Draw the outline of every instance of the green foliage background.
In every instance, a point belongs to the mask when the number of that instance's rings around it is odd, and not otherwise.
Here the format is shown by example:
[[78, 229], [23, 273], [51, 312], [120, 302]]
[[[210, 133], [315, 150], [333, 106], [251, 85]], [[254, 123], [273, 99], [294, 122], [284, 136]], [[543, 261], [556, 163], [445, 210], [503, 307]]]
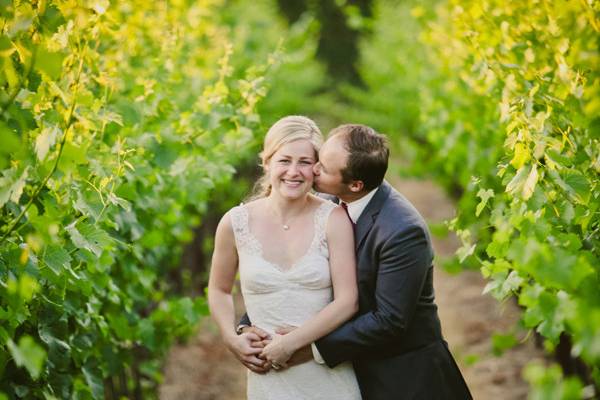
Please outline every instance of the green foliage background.
[[464, 242], [452, 268], [479, 268], [490, 281], [486, 289], [501, 301], [514, 296], [523, 308], [522, 326], [540, 333], [550, 354], [563, 334], [573, 338], [572, 354], [586, 362], [591, 374], [582, 380], [564, 376], [559, 366], [530, 365], [524, 373], [532, 385], [530, 399], [591, 399], [600, 384], [599, 196], [600, 148], [600, 4], [589, 1], [375, 1], [372, 19], [362, 17], [349, 2], [338, 2], [350, 25], [363, 31], [359, 69], [364, 86], [356, 87], [331, 78], [316, 59], [317, 39], [323, 23], [310, 10], [289, 27], [272, 1], [180, 0], [154, 4], [136, 1], [58, 1], [14, 2], [3, 0], [1, 9], [0, 74], [0, 388], [7, 398], [114, 398], [119, 395], [154, 396], [159, 381], [162, 356], [174, 341], [190, 334], [199, 318], [207, 312], [203, 296], [188, 297], [177, 291], [171, 278], [180, 266], [183, 247], [193, 239], [193, 230], [245, 196], [242, 172], [255, 168], [257, 146], [266, 127], [285, 114], [304, 114], [316, 119], [324, 132], [342, 122], [363, 122], [390, 136], [400, 168], [389, 173], [432, 177], [456, 200], [458, 216], [448, 224]]
[[[491, 280], [486, 289], [501, 301], [514, 294], [524, 310], [522, 324], [541, 333], [550, 352], [564, 333], [573, 340], [572, 355], [583, 359], [590, 369], [589, 383], [600, 384], [600, 264], [599, 239], [600, 105], [600, 6], [599, 2], [529, 1], [514, 3], [486, 1], [482, 2], [452, 2], [436, 8], [434, 20], [428, 24], [423, 40], [431, 53], [429, 59], [438, 73], [427, 80], [423, 90], [422, 132], [442, 157], [434, 166], [442, 182], [456, 179], [465, 190], [459, 203], [460, 213], [452, 225], [464, 242], [458, 256], [480, 265], [483, 275]], [[556, 370], [547, 371], [532, 366], [526, 370], [526, 377], [539, 388], [532, 393], [532, 398], [582, 398], [595, 390], [590, 386], [584, 390], [572, 379], [544, 388], [550, 376], [555, 376]]]
[[235, 166], [253, 149], [259, 121], [254, 105], [264, 94], [262, 75], [270, 61], [256, 59], [253, 68], [241, 68], [242, 60], [233, 60], [228, 28], [218, 18], [224, 5], [221, 1], [139, 2], [48, 2], [8, 2], [1, 12], [3, 30], [0, 42], [3, 68], [0, 76], [2, 117], [0, 123], [2, 139], [0, 200], [2, 221], [0, 251], [0, 389], [10, 398], [101, 398], [117, 393], [138, 397], [156, 393], [161, 357], [175, 339], [190, 333], [199, 317], [207, 313], [204, 298], [174, 295], [168, 277], [172, 269], [178, 267], [183, 243], [192, 239], [192, 228], [201, 222], [212, 192], [230, 182]]

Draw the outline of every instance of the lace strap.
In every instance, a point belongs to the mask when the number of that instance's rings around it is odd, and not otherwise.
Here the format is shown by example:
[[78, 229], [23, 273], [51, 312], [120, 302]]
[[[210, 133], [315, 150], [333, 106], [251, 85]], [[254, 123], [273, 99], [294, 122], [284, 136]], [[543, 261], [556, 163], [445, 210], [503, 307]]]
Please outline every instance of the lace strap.
[[248, 228], [247, 230], [248, 222], [247, 214], [243, 208], [243, 204], [238, 206], [234, 207], [230, 210], [230, 217], [233, 230], [236, 242], [243, 236], [247, 234]]
[[319, 206], [315, 212], [315, 238], [320, 242], [324, 242], [326, 239], [326, 232], [327, 222], [329, 218], [330, 214], [337, 206], [334, 202], [326, 201]]
[[260, 253], [260, 244], [255, 241], [249, 230], [249, 214], [247, 208], [242, 204], [231, 209], [230, 215], [233, 231], [238, 252], [249, 252], [255, 254]]

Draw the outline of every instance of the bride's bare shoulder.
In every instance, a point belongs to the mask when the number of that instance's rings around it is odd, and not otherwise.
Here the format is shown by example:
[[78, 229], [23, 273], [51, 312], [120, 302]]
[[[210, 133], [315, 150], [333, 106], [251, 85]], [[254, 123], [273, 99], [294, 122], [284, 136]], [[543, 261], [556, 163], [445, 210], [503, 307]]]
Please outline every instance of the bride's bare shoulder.
[[319, 205], [327, 203], [328, 204], [336, 204], [333, 200], [333, 196], [330, 197], [332, 198], [324, 197], [319, 195], [313, 194], [308, 195], [310, 196], [311, 200], [315, 202], [315, 204]]
[[259, 209], [263, 208], [266, 200], [266, 198], [259, 198], [250, 201], [241, 203], [241, 205], [245, 207], [249, 212], [252, 212], [258, 209]]

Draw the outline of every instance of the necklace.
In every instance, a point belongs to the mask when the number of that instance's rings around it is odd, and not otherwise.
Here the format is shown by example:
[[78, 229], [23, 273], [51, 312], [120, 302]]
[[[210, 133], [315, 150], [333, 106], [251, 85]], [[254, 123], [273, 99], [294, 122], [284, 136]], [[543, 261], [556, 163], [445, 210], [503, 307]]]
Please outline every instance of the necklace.
[[[286, 231], [290, 230], [291, 226], [291, 222], [296, 219], [299, 215], [301, 215], [308, 204], [308, 200], [302, 207], [298, 213], [289, 218], [287, 222], [283, 222], [281, 223], [282, 229]], [[275, 207], [271, 207], [273, 211], [275, 211]], [[273, 212], [277, 215], [279, 213], [275, 212]], [[283, 218], [279, 218], [280, 220]]]

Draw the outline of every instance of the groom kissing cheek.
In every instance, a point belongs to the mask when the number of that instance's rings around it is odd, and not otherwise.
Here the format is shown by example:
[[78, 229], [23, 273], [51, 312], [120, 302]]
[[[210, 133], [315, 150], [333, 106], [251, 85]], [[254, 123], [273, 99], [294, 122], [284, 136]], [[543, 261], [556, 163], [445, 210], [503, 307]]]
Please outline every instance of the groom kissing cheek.
[[[356, 316], [333, 331], [295, 354], [288, 365], [305, 361], [317, 362], [332, 368], [346, 361], [352, 361], [363, 399], [376, 400], [402, 399], [461, 400], [473, 398], [443, 337], [434, 296], [433, 281], [433, 253], [429, 231], [424, 220], [411, 203], [383, 179], [388, 165], [389, 152], [386, 137], [363, 125], [348, 124], [334, 128], [319, 151], [319, 160], [314, 167], [314, 187], [316, 191], [335, 196], [346, 210], [354, 228], [359, 304], [359, 310]], [[280, 335], [290, 331], [290, 327], [280, 330]], [[250, 321], [242, 319], [241, 323], [250, 326]]]

